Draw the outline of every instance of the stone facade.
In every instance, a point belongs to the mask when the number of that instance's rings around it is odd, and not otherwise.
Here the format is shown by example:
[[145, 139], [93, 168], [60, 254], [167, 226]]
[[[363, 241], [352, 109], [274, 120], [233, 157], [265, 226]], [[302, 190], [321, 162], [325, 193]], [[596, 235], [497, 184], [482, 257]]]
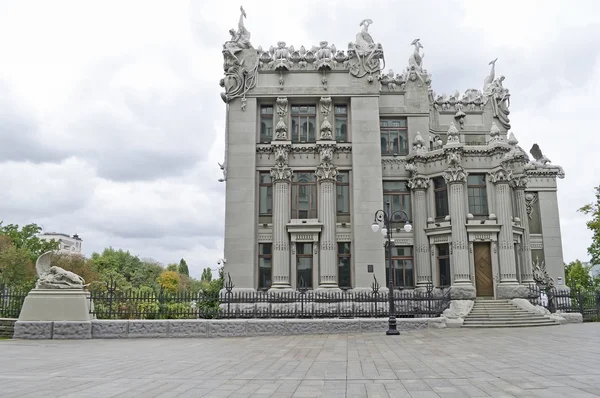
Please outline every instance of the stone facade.
[[226, 188], [225, 271], [231, 275], [237, 289], [293, 289], [303, 286], [314, 289], [368, 289], [375, 279], [385, 286], [387, 265], [383, 235], [371, 231], [375, 213], [389, 200], [395, 215], [405, 214], [413, 227], [409, 233], [402, 228], [405, 219], [394, 217], [393, 245], [395, 287], [417, 288], [429, 285], [452, 288], [454, 299], [472, 299], [477, 296], [514, 297], [526, 295], [524, 285], [533, 281], [532, 263], [540, 261], [559, 286], [564, 275], [557, 197], [557, 178], [564, 178], [563, 169], [550, 163], [536, 143], [530, 151], [533, 159], [523, 150], [510, 130], [510, 92], [503, 86], [504, 76], [496, 77], [494, 61], [481, 89], [467, 89], [464, 94], [434, 94], [431, 75], [424, 67], [419, 39], [413, 41], [407, 64], [400, 74], [383, 71], [383, 46], [375, 42], [368, 30], [372, 20], [361, 21], [361, 30], [345, 51], [323, 40], [319, 45], [296, 48], [280, 42], [266, 50], [252, 47], [243, 8], [237, 31], [231, 30], [232, 38], [223, 45], [225, 77], [220, 81], [227, 110], [225, 160], [221, 167]]

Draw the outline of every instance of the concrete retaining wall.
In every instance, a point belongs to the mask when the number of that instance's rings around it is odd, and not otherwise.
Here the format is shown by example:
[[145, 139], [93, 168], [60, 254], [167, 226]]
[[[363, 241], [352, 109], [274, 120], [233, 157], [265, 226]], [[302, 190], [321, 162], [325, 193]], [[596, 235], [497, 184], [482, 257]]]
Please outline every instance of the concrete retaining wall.
[[[316, 334], [334, 334], [384, 332], [387, 328], [387, 318], [363, 318], [361, 319], [247, 319], [223, 320], [94, 320], [90, 322], [16, 322], [14, 332], [14, 339], [87, 339], [132, 338], [194, 338], [258, 336]], [[426, 329], [430, 328], [439, 329], [446, 327], [445, 317], [432, 318], [396, 319], [399, 331]]]
[[12, 338], [14, 333], [14, 326], [17, 319], [9, 318], [0, 318], [0, 337], [3, 337]]

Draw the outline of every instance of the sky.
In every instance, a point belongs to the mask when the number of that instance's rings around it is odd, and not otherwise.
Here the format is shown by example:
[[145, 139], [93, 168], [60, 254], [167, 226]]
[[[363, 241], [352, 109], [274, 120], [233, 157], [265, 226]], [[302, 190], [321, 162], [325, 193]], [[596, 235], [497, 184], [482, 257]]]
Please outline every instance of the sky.
[[[192, 276], [199, 277], [204, 267], [216, 268], [223, 251], [225, 185], [217, 181], [222, 175], [216, 162], [223, 162], [225, 105], [220, 98], [219, 79], [223, 76], [221, 47], [238, 21], [240, 4], [227, 1], [139, 0], [0, 0], [0, 219], [6, 224], [36, 223], [46, 230], [81, 236], [86, 256], [110, 246], [167, 264], [186, 258]], [[592, 234], [585, 228], [586, 216], [576, 210], [594, 199], [594, 186], [600, 185], [600, 166], [595, 155], [600, 145], [597, 103], [600, 99], [600, 2], [581, 0], [572, 2], [540, 0], [490, 2], [477, 0], [425, 0], [403, 1], [305, 0], [298, 2], [243, 0], [253, 47], [268, 48], [281, 40], [295, 47], [312, 47], [324, 39], [343, 50], [359, 31], [362, 18], [374, 20], [368, 31], [384, 48], [386, 67], [400, 73], [407, 64], [413, 38], [422, 39], [425, 67], [432, 75], [432, 86], [436, 94], [482, 88], [489, 61], [497, 57], [496, 74], [506, 76], [504, 86], [511, 90], [511, 129], [526, 152], [537, 142], [545, 155], [565, 170], [566, 178], [557, 182], [565, 261], [586, 260]]]

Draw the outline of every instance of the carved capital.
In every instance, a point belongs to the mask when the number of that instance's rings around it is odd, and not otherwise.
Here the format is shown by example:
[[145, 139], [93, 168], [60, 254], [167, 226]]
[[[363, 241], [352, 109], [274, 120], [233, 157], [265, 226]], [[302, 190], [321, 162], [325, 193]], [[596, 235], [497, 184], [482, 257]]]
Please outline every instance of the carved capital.
[[522, 176], [517, 176], [512, 178], [509, 182], [510, 186], [516, 189], [522, 189], [524, 190], [527, 186], [529, 179], [526, 175], [520, 175]]
[[458, 183], [466, 183], [468, 173], [464, 171], [462, 166], [449, 167], [449, 168], [445, 170], [443, 176], [447, 184]]
[[496, 170], [489, 173], [489, 179], [492, 183], [496, 184], [503, 183], [509, 183], [513, 178], [513, 171], [510, 169], [506, 170], [508, 169], [501, 168], [501, 169]]
[[409, 179], [408, 184], [409, 188], [415, 190], [425, 190], [429, 187], [430, 179], [426, 177], [419, 175], [415, 175], [415, 176]]
[[331, 163], [321, 163], [317, 168], [316, 172], [316, 176], [319, 182], [320, 181], [332, 180], [335, 181], [337, 176], [337, 168]]
[[286, 166], [277, 166], [277, 165], [271, 169], [270, 174], [274, 182], [283, 180], [284, 181], [290, 181], [292, 176], [292, 169]]

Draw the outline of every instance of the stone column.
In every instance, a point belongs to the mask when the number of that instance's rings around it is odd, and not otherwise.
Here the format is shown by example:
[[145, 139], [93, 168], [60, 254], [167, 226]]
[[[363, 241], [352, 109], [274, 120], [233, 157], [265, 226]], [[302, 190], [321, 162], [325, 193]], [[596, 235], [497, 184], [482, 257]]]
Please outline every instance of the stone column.
[[291, 141], [272, 141], [275, 158], [275, 165], [271, 170], [271, 175], [273, 182], [273, 241], [272, 250], [273, 272], [273, 280], [272, 289], [280, 289], [291, 288], [290, 279], [290, 244], [289, 235], [287, 231], [287, 224], [290, 220], [290, 184], [292, 173], [291, 169], [288, 164], [288, 156], [291, 145]]
[[460, 155], [455, 153], [449, 153], [449, 159], [450, 167], [445, 171], [444, 176], [445, 180], [448, 185], [449, 197], [449, 210], [451, 221], [452, 240], [451, 251], [451, 255], [453, 274], [454, 278], [452, 286], [452, 299], [474, 299], [476, 296], [476, 290], [472, 283], [470, 268], [468, 244], [468, 238], [466, 229], [465, 188], [467, 174], [460, 164]]
[[332, 102], [330, 97], [322, 97], [320, 100], [320, 109], [323, 116], [323, 121], [320, 127], [319, 141], [317, 143], [317, 147], [320, 157], [320, 163], [317, 169], [316, 174], [319, 184], [320, 189], [319, 206], [319, 219], [323, 225], [320, 240], [319, 283], [319, 288], [338, 288], [337, 255], [336, 218], [336, 184], [337, 170], [332, 161], [336, 145], [332, 132], [332, 127], [328, 119]]
[[416, 175], [410, 179], [408, 184], [414, 193], [413, 217], [415, 260], [417, 287], [425, 287], [429, 281], [432, 281], [431, 266], [429, 255], [429, 245], [425, 230], [427, 226], [427, 189], [430, 184], [430, 179], [419, 175]]
[[531, 243], [525, 197], [525, 191], [528, 181], [528, 177], [526, 176], [514, 177], [510, 182], [510, 186], [514, 188], [515, 195], [516, 215], [521, 221], [521, 225], [524, 229], [521, 245], [522, 256], [521, 271], [521, 283], [526, 284], [533, 283], [531, 250]]
[[514, 247], [512, 225], [512, 213], [511, 190], [509, 183], [512, 179], [512, 170], [500, 169], [489, 174], [489, 179], [495, 184], [496, 196], [496, 209], [498, 222], [501, 226], [498, 238], [498, 249], [500, 282], [497, 289], [497, 298], [513, 298], [517, 296], [515, 287], [518, 283], [516, 276], [516, 265], [514, 251]]

